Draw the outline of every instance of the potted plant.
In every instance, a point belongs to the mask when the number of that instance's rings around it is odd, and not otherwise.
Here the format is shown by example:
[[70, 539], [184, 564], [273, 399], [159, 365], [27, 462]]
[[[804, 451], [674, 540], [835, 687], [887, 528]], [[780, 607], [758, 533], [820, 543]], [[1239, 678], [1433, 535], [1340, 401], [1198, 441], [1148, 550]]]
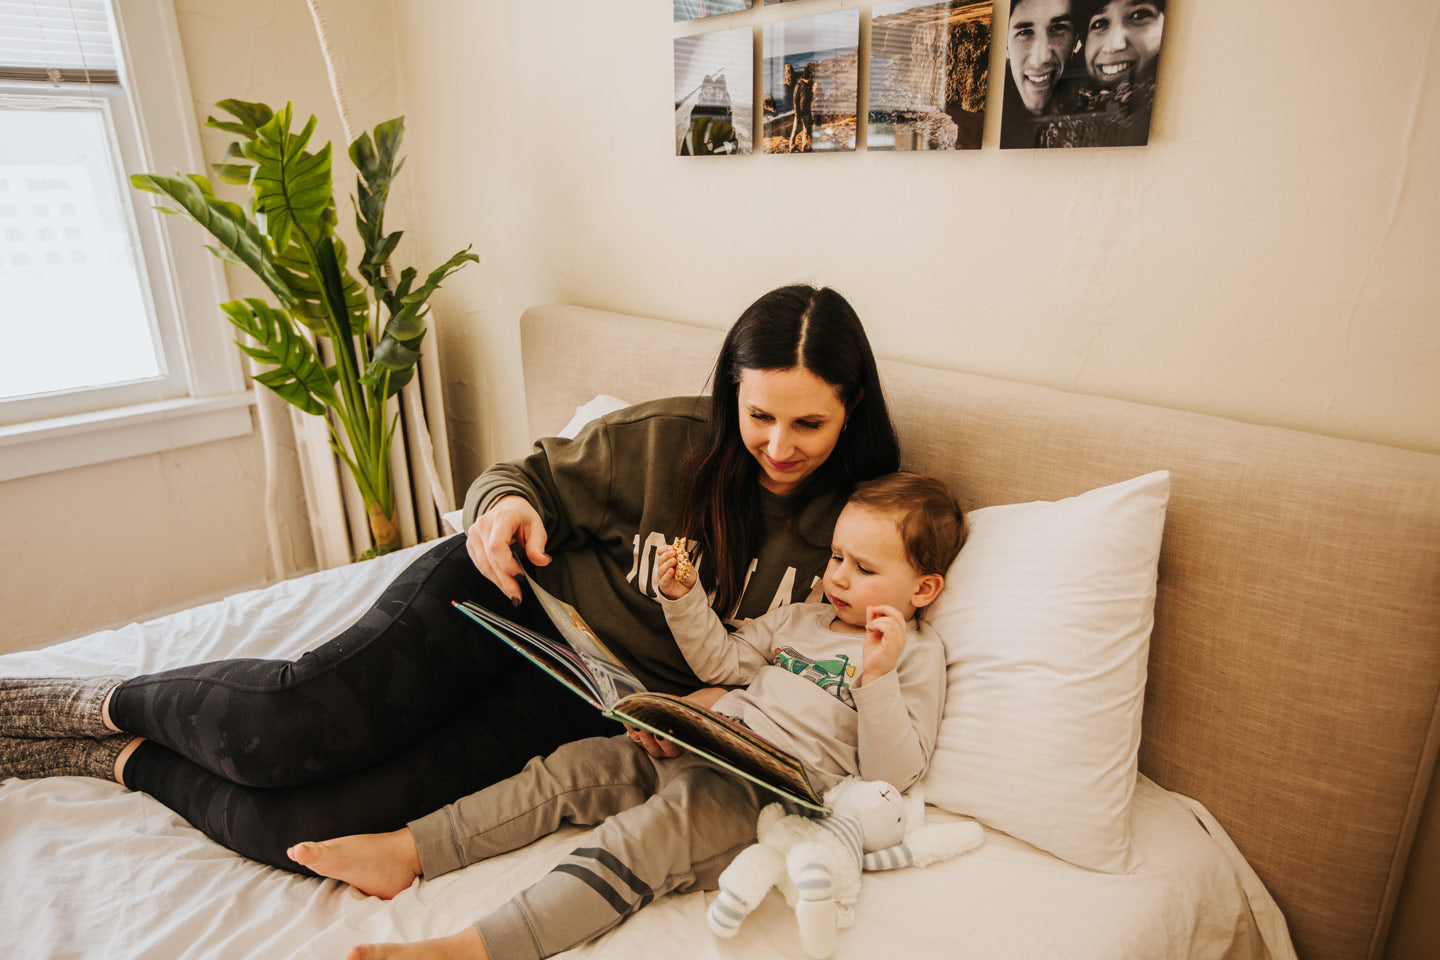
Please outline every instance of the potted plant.
[[[357, 170], [356, 226], [364, 248], [356, 268], [363, 284], [348, 270], [346, 248], [334, 232], [337, 219], [331, 176], [331, 144], [311, 153], [307, 148], [317, 122], [313, 114], [300, 133], [291, 133], [292, 104], [277, 112], [263, 104], [231, 99], [216, 104], [236, 120], [207, 119], [207, 125], [237, 135], [214, 172], [221, 181], [250, 188], [249, 211], [217, 197], [205, 175], [141, 173], [130, 178], [134, 188], [166, 197], [175, 207], [161, 206], [163, 212], [185, 215], [209, 231], [218, 244], [206, 247], [225, 261], [246, 266], [267, 286], [279, 304], [256, 298], [234, 299], [219, 306], [231, 323], [255, 342], [236, 341], [241, 350], [267, 368], [253, 379], [307, 413], [324, 417], [335, 453], [345, 462], [364, 501], [376, 554], [400, 547], [389, 456], [396, 421], [386, 417], [385, 404], [412, 378], [426, 328], [427, 300], [449, 274], [477, 258], [466, 248], [429, 273], [420, 284], [415, 269], [406, 267], [396, 280], [387, 264], [403, 232], [384, 233], [383, 214], [390, 186], [404, 161], [396, 159], [403, 132], [403, 116], [384, 122], [351, 143], [348, 154]], [[328, 364], [301, 326], [330, 343], [334, 361]]]

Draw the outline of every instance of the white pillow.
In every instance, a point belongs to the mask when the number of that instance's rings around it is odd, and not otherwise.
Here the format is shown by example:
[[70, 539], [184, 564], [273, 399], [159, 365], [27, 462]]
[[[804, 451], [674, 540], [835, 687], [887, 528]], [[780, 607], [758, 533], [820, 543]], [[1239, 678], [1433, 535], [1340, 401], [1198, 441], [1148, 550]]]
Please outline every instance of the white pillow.
[[1063, 500], [979, 508], [967, 515], [968, 540], [950, 569], [942, 595], [922, 614], [943, 639], [948, 667], [946, 705], [935, 751], [923, 782], [928, 803], [968, 816], [1080, 866], [1115, 874], [1140, 866], [1132, 854], [1129, 805], [1134, 790], [1159, 550], [1169, 490], [1169, 472], [1159, 471]]
[[600, 394], [578, 407], [571, 419], [556, 436], [573, 439], [590, 421], [630, 405], [625, 401], [609, 395]]

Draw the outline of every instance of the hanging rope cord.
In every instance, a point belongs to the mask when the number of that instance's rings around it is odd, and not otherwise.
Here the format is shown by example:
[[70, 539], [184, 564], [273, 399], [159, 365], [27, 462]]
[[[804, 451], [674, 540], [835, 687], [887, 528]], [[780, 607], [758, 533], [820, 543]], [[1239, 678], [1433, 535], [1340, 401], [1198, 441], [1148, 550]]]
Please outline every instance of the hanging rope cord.
[[[418, 389], [402, 391], [400, 395], [408, 406], [409, 412], [415, 425], [422, 460], [436, 509], [441, 515], [450, 511], [454, 508], [440, 480], [434, 459], [434, 451], [418, 390], [420, 372], [417, 365], [416, 377], [412, 382]], [[341, 123], [346, 145], [354, 142], [355, 136], [348, 106], [331, 53], [327, 25], [318, 0], [306, 0], [308, 6], [326, 68], [331, 91]], [[388, 259], [384, 265], [385, 278], [393, 286], [395, 282], [394, 268]]]

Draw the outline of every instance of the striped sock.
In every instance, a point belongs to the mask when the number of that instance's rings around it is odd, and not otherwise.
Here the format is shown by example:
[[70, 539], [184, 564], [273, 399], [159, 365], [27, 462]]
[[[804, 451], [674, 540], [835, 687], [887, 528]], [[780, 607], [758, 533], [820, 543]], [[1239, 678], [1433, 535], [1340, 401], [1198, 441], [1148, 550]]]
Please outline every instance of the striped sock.
[[740, 925], [753, 908], [732, 891], [722, 887], [716, 898], [711, 904], [707, 912], [707, 921], [715, 935], [724, 938], [734, 937]]
[[794, 876], [798, 895], [795, 911], [802, 947], [811, 958], [825, 958], [833, 954], [837, 943], [838, 909], [833, 897], [833, 881], [828, 867], [821, 863], [810, 863], [801, 868]]
[[806, 901], [824, 901], [833, 899], [833, 881], [828, 867], [824, 863], [815, 862], [803, 866], [795, 877], [796, 885], [799, 899]]

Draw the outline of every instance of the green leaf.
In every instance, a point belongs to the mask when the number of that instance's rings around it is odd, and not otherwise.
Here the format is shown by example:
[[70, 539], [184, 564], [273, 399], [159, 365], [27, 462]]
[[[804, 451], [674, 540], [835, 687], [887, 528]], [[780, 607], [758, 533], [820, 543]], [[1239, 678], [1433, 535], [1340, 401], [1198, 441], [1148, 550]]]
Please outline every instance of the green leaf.
[[431, 271], [423, 285], [419, 288], [402, 296], [402, 302], [407, 306], [419, 307], [424, 303], [445, 278], [460, 268], [467, 262], [479, 262], [478, 256], [469, 252], [470, 246], [456, 253], [442, 265]]
[[368, 181], [374, 183], [381, 179], [391, 179], [395, 171], [395, 158], [403, 136], [404, 120], [403, 116], [383, 122], [375, 127], [373, 141], [370, 134], [362, 133], [350, 146], [349, 155], [359, 174]]
[[364, 377], [361, 378], [361, 382], [373, 388], [379, 387], [388, 371], [389, 379], [385, 382], [387, 389], [385, 396], [387, 400], [400, 392], [413, 378], [416, 363], [420, 355], [415, 353], [416, 360], [397, 369], [379, 360], [372, 361]]
[[[353, 304], [346, 290], [346, 281], [354, 283], [353, 278], [341, 271], [339, 257], [343, 252], [343, 247], [327, 236], [319, 244], [316, 251], [317, 261], [322, 288], [321, 293], [332, 316], [343, 324], [348, 320], [351, 336], [341, 336], [335, 346], [342, 353], [347, 369], [359, 373], [359, 364], [355, 354], [353, 336], [357, 322], [355, 315], [350, 312]], [[364, 298], [362, 289], [359, 302], [363, 307], [368, 308], [368, 302]], [[364, 330], [363, 312], [358, 320], [360, 331]]]
[[[279, 271], [296, 294], [297, 302], [292, 312], [298, 311], [300, 321], [320, 335], [329, 336], [325, 326], [328, 314], [323, 283], [302, 249], [293, 242], [285, 255], [276, 258]], [[345, 314], [349, 317], [350, 333], [363, 333], [369, 313], [369, 305], [364, 286], [346, 269], [347, 255], [345, 245], [337, 240], [332, 240], [344, 296]]]
[[393, 168], [403, 135], [404, 125], [404, 117], [400, 116], [383, 122], [375, 127], [374, 136], [377, 152], [385, 165]]
[[222, 182], [233, 185], [248, 185], [253, 167], [230, 164], [217, 164], [212, 164], [212, 169], [218, 179]]
[[232, 255], [251, 269], [287, 307], [295, 306], [298, 301], [276, 266], [264, 237], [239, 206], [217, 199], [206, 178], [198, 175], [168, 177], [152, 174], [136, 174], [129, 179], [136, 189], [160, 195], [171, 200], [192, 219], [211, 233]]
[[421, 357], [419, 350], [406, 345], [396, 339], [386, 339], [377, 347], [372, 364], [372, 368], [377, 367], [394, 371], [399, 371], [418, 362]]
[[233, 99], [218, 101], [215, 105], [238, 119], [238, 123], [217, 120], [214, 116], [207, 116], [207, 126], [232, 132], [253, 140], [259, 128], [269, 122], [274, 115], [274, 111], [265, 104]]
[[250, 183], [253, 194], [252, 210], [270, 238], [274, 251], [287, 251], [291, 230], [303, 232], [308, 246], [313, 246], [330, 232], [326, 213], [332, 203], [331, 179], [331, 148], [328, 142], [315, 155], [304, 151], [318, 122], [313, 114], [299, 134], [290, 134], [292, 107], [287, 103], [286, 107], [258, 128], [254, 141], [240, 145], [242, 155], [256, 165]]
[[246, 265], [240, 258], [230, 251], [224, 248], [214, 245], [206, 244], [202, 245], [215, 256], [225, 262], [242, 266]]
[[215, 173], [218, 179], [227, 184], [245, 186], [249, 185], [254, 166], [244, 155], [239, 143], [233, 142], [228, 146], [224, 161], [212, 165], [212, 169]]
[[378, 386], [385, 372], [389, 371], [391, 376], [386, 394], [387, 398], [398, 392], [413, 375], [413, 367], [420, 358], [420, 346], [427, 328], [425, 317], [427, 300], [445, 278], [468, 262], [478, 262], [478, 258], [466, 247], [430, 273], [423, 285], [411, 292], [409, 288], [416, 274], [412, 267], [405, 270], [396, 291], [401, 310], [391, 314], [362, 381], [372, 386]]
[[338, 402], [328, 375], [310, 343], [294, 326], [287, 313], [272, 308], [259, 299], [248, 298], [224, 303], [220, 306], [232, 324], [258, 342], [258, 347], [237, 341], [237, 346], [250, 357], [274, 368], [256, 375], [253, 379], [307, 413], [323, 414], [326, 406], [337, 407]]
[[403, 231], [397, 231], [374, 242], [367, 242], [367, 253], [358, 266], [358, 271], [377, 292], [377, 298], [391, 308], [398, 307], [398, 302], [392, 303], [392, 294], [388, 281], [384, 275], [384, 265], [389, 260], [403, 235]]
[[400, 232], [385, 235], [383, 223], [384, 210], [393, 179], [398, 170], [396, 155], [403, 135], [404, 117], [398, 117], [375, 126], [373, 141], [370, 134], [364, 132], [350, 145], [349, 155], [357, 170], [357, 188], [355, 200], [357, 232], [363, 241], [365, 250], [358, 267], [359, 272], [374, 290], [377, 301], [384, 304], [390, 313], [396, 312], [400, 306], [385, 277], [384, 268], [400, 239]]

